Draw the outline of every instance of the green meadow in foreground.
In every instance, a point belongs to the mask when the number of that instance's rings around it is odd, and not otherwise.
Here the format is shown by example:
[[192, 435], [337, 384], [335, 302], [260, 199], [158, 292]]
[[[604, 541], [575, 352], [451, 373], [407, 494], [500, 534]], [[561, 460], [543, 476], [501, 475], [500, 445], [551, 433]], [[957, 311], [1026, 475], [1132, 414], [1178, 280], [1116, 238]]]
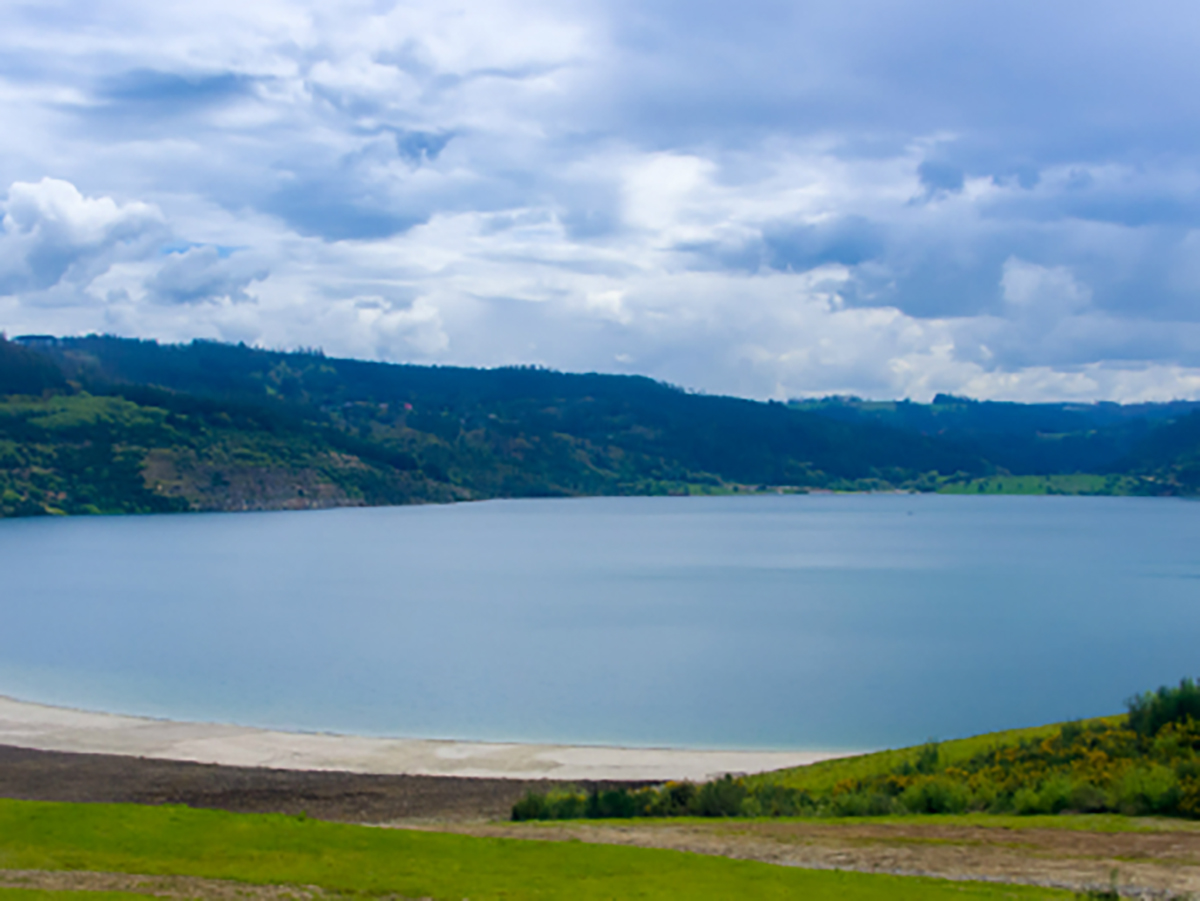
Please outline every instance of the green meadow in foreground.
[[[314, 885], [334, 893], [454, 899], [509, 899], [715, 898], [896, 899], [1044, 899], [1073, 897], [1067, 891], [1039, 888], [802, 869], [670, 851], [594, 844], [508, 840], [336, 824], [279, 815], [250, 815], [172, 807], [31, 802], [0, 800], [0, 867], [11, 869], [72, 870], [204, 877], [274, 885]], [[0, 899], [68, 897], [59, 893], [0, 889]], [[97, 893], [77, 893], [76, 898], [105, 897]]]

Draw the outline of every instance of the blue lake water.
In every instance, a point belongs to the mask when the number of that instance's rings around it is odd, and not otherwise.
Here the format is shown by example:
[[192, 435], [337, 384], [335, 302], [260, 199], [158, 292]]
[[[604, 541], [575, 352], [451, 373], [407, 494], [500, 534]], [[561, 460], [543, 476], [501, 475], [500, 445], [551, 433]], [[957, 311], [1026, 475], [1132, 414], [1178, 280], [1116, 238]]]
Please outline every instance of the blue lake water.
[[407, 736], [652, 745], [817, 749], [879, 747], [1118, 711], [1131, 693], [1200, 672], [1200, 504], [1164, 499], [893, 496], [762, 496], [508, 501], [444, 506], [273, 513], [0, 521], [0, 694], [92, 709], [264, 726]]

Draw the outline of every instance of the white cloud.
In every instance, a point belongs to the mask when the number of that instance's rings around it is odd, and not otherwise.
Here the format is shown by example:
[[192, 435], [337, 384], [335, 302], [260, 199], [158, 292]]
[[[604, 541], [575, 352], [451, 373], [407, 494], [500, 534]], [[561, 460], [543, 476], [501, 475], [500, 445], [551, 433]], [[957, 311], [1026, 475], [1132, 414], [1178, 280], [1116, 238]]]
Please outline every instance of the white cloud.
[[64, 283], [85, 286], [119, 259], [143, 256], [154, 239], [163, 236], [163, 223], [160, 213], [153, 206], [138, 202], [119, 204], [109, 197], [85, 198], [72, 183], [45, 177], [38, 183], [16, 182], [10, 187], [4, 209], [3, 234], [0, 238], [0, 293], [33, 295]]
[[11, 332], [102, 330], [167, 338], [220, 337], [389, 359], [488, 365], [531, 361], [566, 369], [634, 369], [692, 387], [764, 397], [837, 392], [925, 397], [937, 391], [1029, 398], [1200, 396], [1200, 266], [1200, 157], [1193, 148], [1200, 83], [1184, 33], [1197, 14], [1181, 0], [1156, 0], [1138, 16], [1116, 3], [1049, 7], [1022, 0], [1004, 10], [861, 0], [793, 6], [587, 0], [554, 4], [508, 0], [350, 0], [181, 3], [117, 0], [113, 4], [7, 5], [0, 10], [0, 117], [0, 184], [10, 184], [0, 248], [0, 326]]
[[258, 268], [242, 253], [225, 258], [216, 247], [209, 245], [189, 248], [182, 252], [170, 254], [147, 281], [145, 286], [151, 299], [161, 303], [189, 304], [223, 299], [236, 303], [252, 301], [246, 289], [251, 283], [265, 279], [270, 272], [265, 268]]
[[1064, 266], [1046, 267], [1011, 257], [1004, 262], [1001, 283], [1001, 290], [1007, 313], [1032, 328], [1052, 328], [1065, 318], [1076, 315], [1090, 306], [1092, 295], [1090, 288], [1078, 282], [1070, 269]]

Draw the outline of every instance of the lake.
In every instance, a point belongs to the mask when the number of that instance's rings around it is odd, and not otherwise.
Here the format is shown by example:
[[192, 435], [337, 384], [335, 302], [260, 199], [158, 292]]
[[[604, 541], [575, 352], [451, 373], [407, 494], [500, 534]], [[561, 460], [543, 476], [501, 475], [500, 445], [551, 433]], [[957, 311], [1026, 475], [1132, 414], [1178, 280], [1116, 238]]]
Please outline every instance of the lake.
[[417, 737], [734, 748], [853, 749], [891, 746], [1120, 711], [1130, 694], [1200, 672], [1200, 505], [1172, 499], [814, 495], [701, 498], [619, 498], [501, 501], [443, 506], [295, 512], [0, 521], [3, 626], [0, 630], [0, 695], [107, 711], [271, 727]]

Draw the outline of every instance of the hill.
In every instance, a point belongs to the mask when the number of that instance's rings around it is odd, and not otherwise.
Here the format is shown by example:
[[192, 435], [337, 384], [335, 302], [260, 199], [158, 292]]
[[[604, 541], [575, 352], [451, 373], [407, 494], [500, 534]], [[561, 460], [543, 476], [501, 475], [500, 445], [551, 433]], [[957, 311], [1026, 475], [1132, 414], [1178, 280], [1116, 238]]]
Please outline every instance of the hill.
[[500, 497], [717, 492], [772, 486], [845, 489], [934, 486], [940, 479], [987, 474], [988, 462], [950, 442], [871, 423], [844, 423], [777, 404], [695, 394], [641, 377], [562, 373], [530, 368], [480, 369], [399, 365], [335, 359], [311, 352], [285, 353], [200, 341], [181, 346], [96, 336], [76, 339], [30, 338], [0, 344], [0, 358], [13, 360], [7, 382], [0, 382], [0, 467], [6, 512], [129, 512], [165, 509], [244, 509], [423, 502]]
[[931, 405], [832, 398], [783, 404], [693, 393], [645, 377], [564, 373], [529, 367], [486, 369], [388, 364], [327, 357], [318, 351], [279, 352], [207, 341], [176, 345], [102, 336], [71, 338], [28, 336], [0, 343], [0, 515], [188, 510], [242, 510], [437, 502], [488, 498], [793, 490], [921, 490], [1023, 493], [1108, 493], [1195, 494], [1200, 488], [1200, 404], [999, 404], [939, 395]]
[[1194, 496], [1200, 492], [1200, 410], [1192, 411], [1152, 431], [1134, 445], [1118, 464], [1118, 468], [1137, 473], [1155, 485], [1158, 493], [1169, 493]]
[[1177, 687], [1164, 686], [1129, 699], [1127, 715], [999, 732], [938, 744], [879, 752], [745, 777], [727, 776], [698, 785], [682, 782], [657, 787], [594, 789], [589, 795], [560, 789], [544, 794], [532, 791], [513, 807], [513, 820], [700, 816], [705, 817], [817, 816], [836, 817], [979, 813], [1021, 815], [1110, 812], [1136, 816], [1161, 815], [1200, 819], [1200, 686], [1185, 677]]
[[1161, 428], [1200, 409], [1200, 402], [1179, 401], [1161, 404], [1071, 403], [1025, 403], [979, 401], [939, 393], [929, 405], [903, 401], [864, 401], [856, 398], [836, 397], [790, 402], [794, 408], [845, 422], [882, 424], [928, 436], [944, 438], [989, 460], [994, 465], [1012, 475], [1109, 474], [1131, 472], [1131, 453]]

